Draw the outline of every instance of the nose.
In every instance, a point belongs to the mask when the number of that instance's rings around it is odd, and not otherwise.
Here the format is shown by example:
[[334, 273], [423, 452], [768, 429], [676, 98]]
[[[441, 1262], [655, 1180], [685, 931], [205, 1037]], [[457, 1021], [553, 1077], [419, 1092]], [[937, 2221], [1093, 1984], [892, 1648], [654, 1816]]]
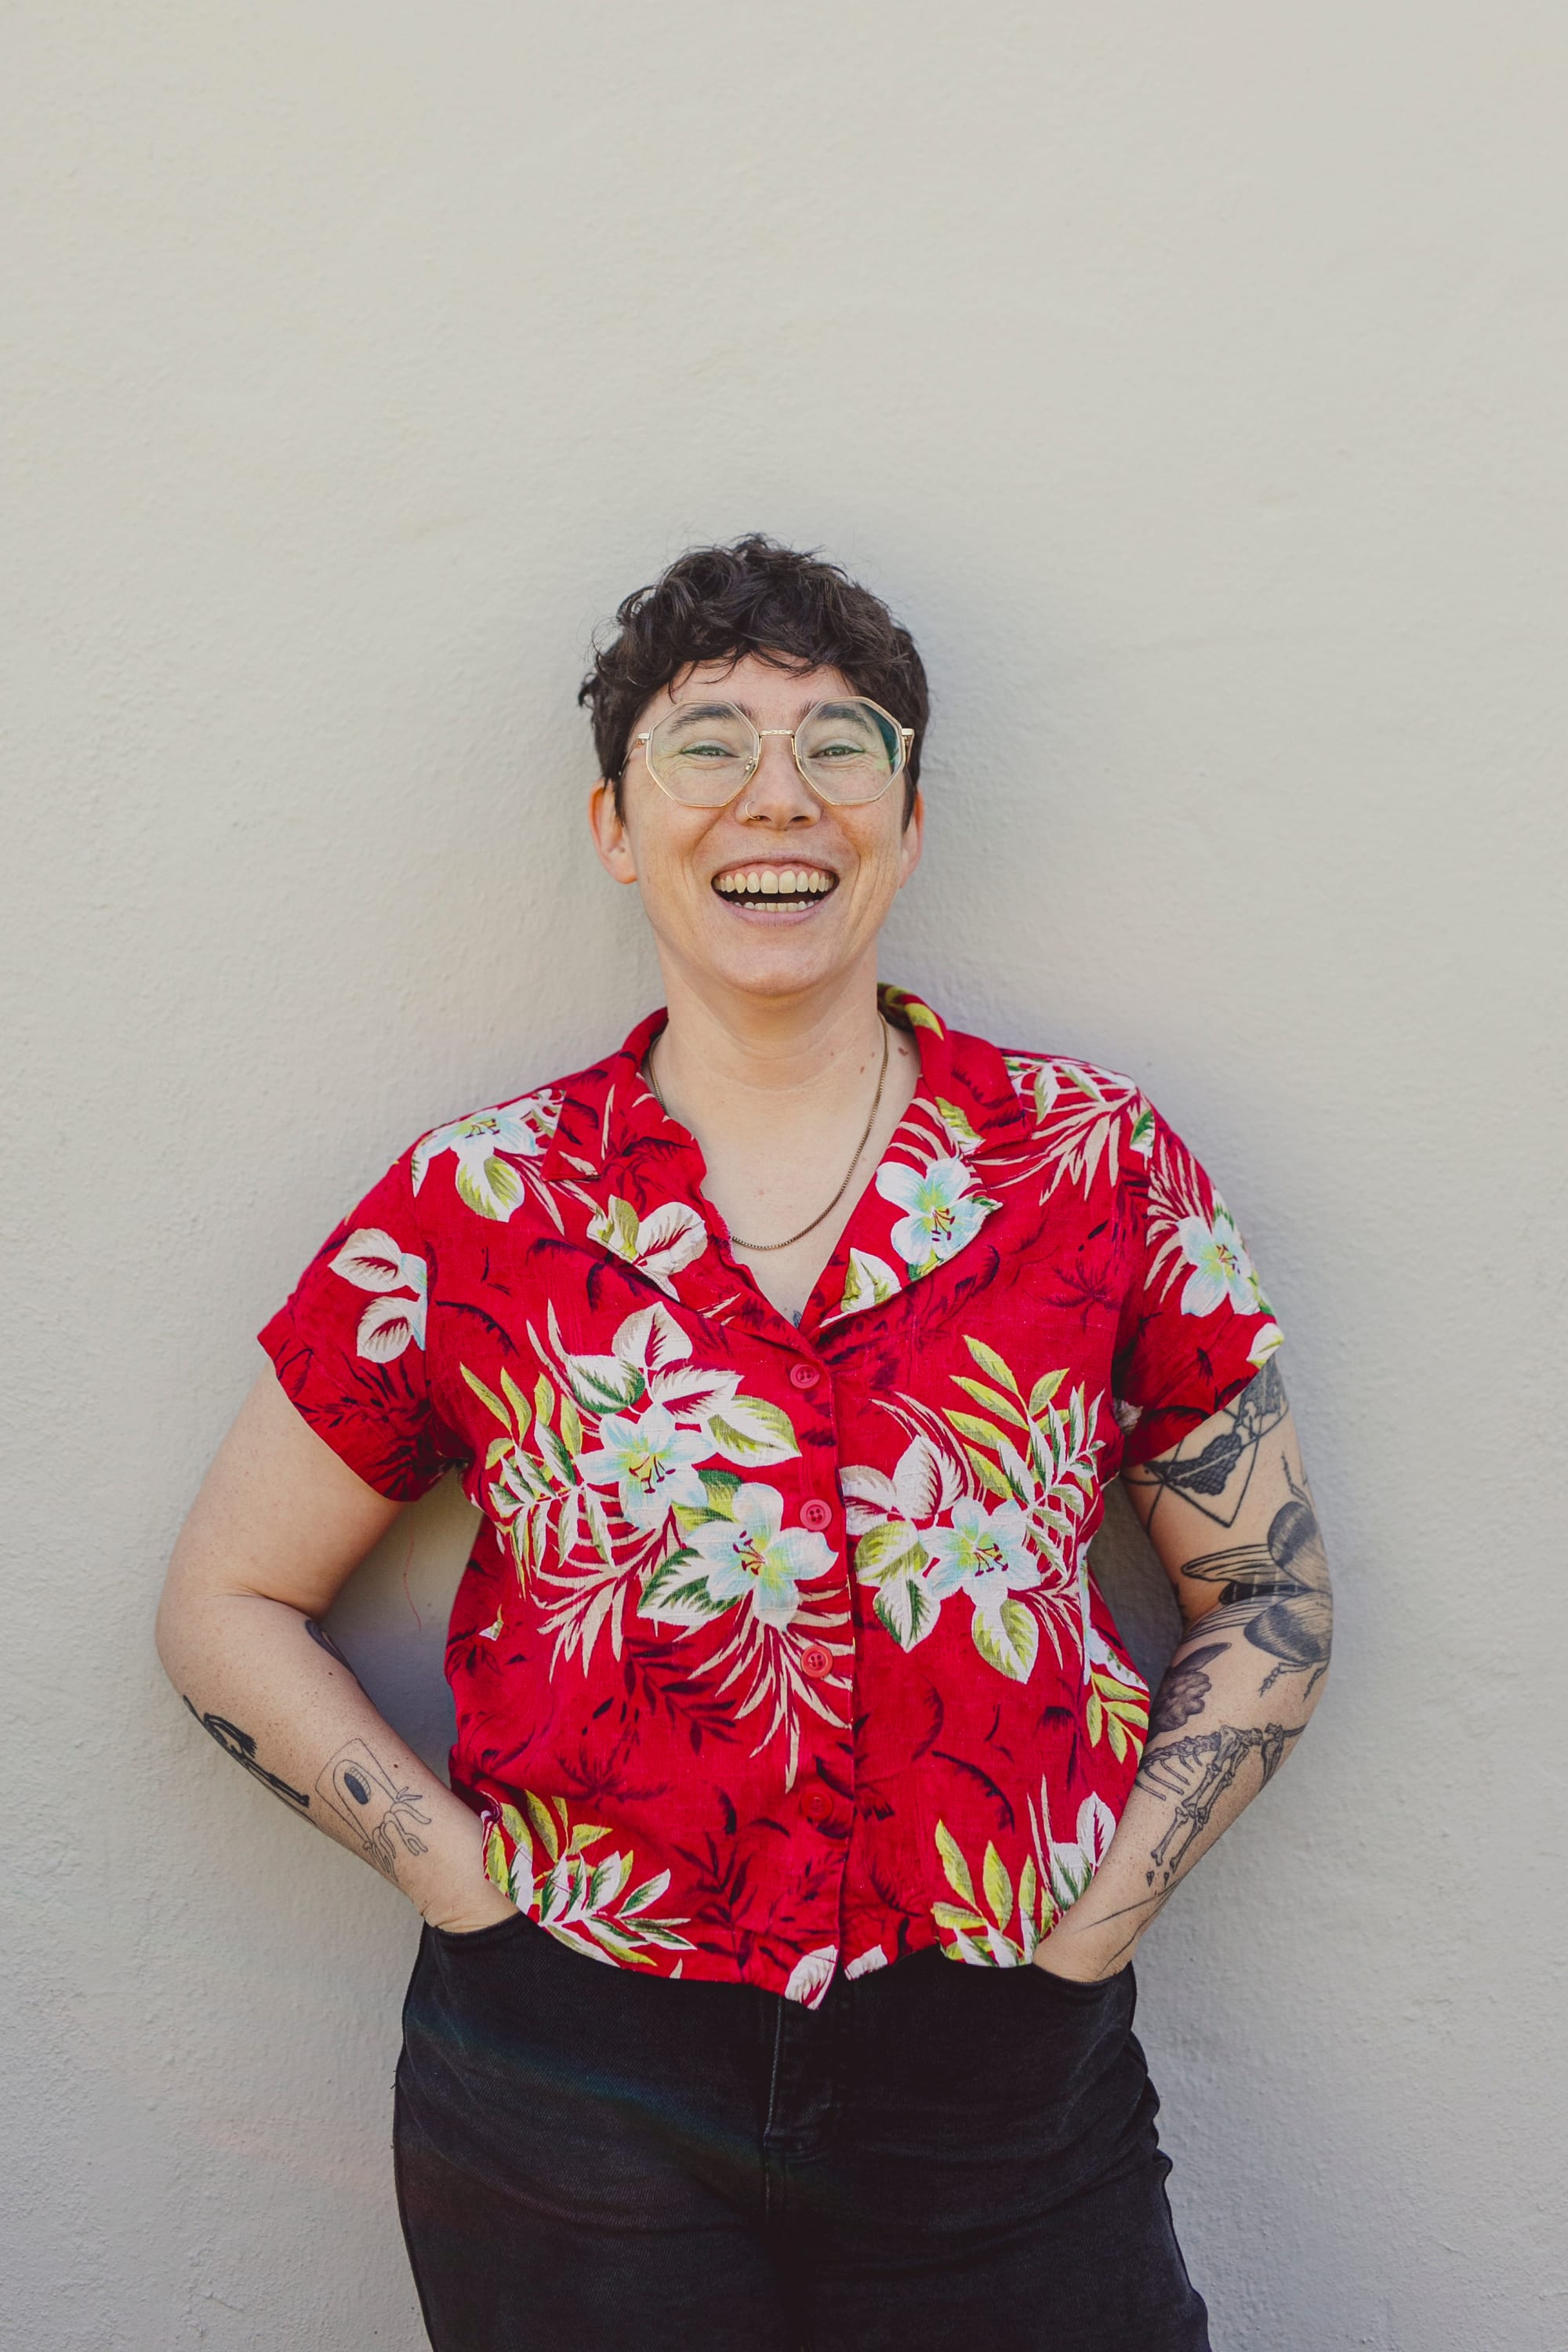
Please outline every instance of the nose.
[[796, 766], [791, 740], [786, 733], [763, 731], [759, 763], [737, 804], [737, 814], [742, 822], [769, 824], [783, 828], [817, 821], [821, 807]]

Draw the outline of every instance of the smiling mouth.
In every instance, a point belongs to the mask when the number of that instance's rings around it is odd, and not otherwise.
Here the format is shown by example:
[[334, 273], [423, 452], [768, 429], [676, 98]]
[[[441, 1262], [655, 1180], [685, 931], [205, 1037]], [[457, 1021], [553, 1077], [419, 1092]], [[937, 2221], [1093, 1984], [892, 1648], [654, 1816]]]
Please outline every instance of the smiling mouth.
[[761, 864], [731, 869], [713, 877], [711, 887], [727, 903], [750, 909], [798, 910], [817, 906], [837, 887], [838, 877], [828, 870], [813, 866]]

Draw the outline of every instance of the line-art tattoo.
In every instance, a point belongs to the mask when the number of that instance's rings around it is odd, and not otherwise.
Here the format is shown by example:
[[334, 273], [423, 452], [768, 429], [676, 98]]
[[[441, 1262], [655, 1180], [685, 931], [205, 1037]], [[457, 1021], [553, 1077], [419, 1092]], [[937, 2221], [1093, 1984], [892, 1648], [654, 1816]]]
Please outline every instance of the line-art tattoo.
[[1227, 1409], [1230, 1424], [1207, 1440], [1199, 1454], [1152, 1460], [1125, 1473], [1126, 1484], [1154, 1490], [1148, 1517], [1152, 1520], [1166, 1492], [1175, 1494], [1220, 1526], [1232, 1526], [1247, 1493], [1263, 1441], [1285, 1420], [1289, 1407], [1279, 1367], [1271, 1357]]
[[1247, 1641], [1278, 1661], [1259, 1687], [1265, 1693], [1285, 1674], [1308, 1674], [1304, 1696], [1309, 1696], [1327, 1669], [1331, 1649], [1331, 1601], [1328, 1587], [1327, 1562], [1315, 1514], [1305, 1489], [1298, 1487], [1287, 1466], [1285, 1473], [1291, 1497], [1273, 1515], [1264, 1544], [1238, 1546], [1187, 1561], [1183, 1574], [1197, 1581], [1223, 1586], [1218, 1606], [1201, 1622], [1205, 1632], [1240, 1625]]
[[1278, 1769], [1289, 1748], [1306, 1727], [1271, 1723], [1266, 1726], [1222, 1726], [1209, 1731], [1185, 1734], [1146, 1754], [1138, 1779], [1158, 1800], [1173, 1802], [1174, 1810], [1169, 1827], [1150, 1853], [1154, 1868], [1146, 1873], [1146, 1883], [1152, 1885], [1158, 1874], [1163, 1885], [1169, 1885], [1180, 1871], [1188, 1851], [1207, 1827], [1217, 1805], [1231, 1789], [1245, 1760], [1254, 1753], [1260, 1759], [1263, 1786]]
[[303, 1811], [310, 1810], [310, 1797], [262, 1766], [258, 1759], [256, 1738], [216, 1713], [199, 1713], [187, 1695], [182, 1695], [192, 1716], [229, 1757], [281, 1799]]
[[1212, 1689], [1211, 1677], [1204, 1669], [1227, 1652], [1231, 1644], [1223, 1642], [1209, 1644], [1173, 1662], [1157, 1689], [1151, 1712], [1148, 1731], [1150, 1740], [1166, 1732], [1179, 1731], [1184, 1724], [1201, 1714]]
[[409, 1822], [430, 1825], [421, 1791], [397, 1787], [363, 1740], [354, 1739], [337, 1753], [317, 1779], [316, 1790], [352, 1828], [373, 1864], [395, 1884], [396, 1838], [406, 1853], [420, 1854], [428, 1849], [409, 1826]]
[[319, 1622], [307, 1616], [304, 1620], [304, 1630], [313, 1642], [328, 1654], [345, 1668], [357, 1682], [359, 1678], [351, 1662], [334, 1640]]

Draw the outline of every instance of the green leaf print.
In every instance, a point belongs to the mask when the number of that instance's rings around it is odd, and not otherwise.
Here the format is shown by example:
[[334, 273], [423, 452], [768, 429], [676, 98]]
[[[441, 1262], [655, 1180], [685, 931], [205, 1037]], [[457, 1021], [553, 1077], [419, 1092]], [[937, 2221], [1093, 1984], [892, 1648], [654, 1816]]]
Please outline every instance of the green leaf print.
[[983, 1866], [983, 1883], [988, 1906], [998, 1927], [1005, 1931], [1011, 1921], [1014, 1905], [1014, 1894], [1011, 1878], [994, 1844], [987, 1843]]
[[975, 1416], [948, 1410], [946, 1417], [961, 1435], [978, 1444], [999, 1451], [1007, 1442], [1003, 1433], [994, 1423]]
[[960, 1902], [935, 1901], [931, 1907], [934, 1922], [951, 1935], [958, 1956], [967, 1962], [997, 1967], [1013, 1967], [1028, 1964], [1047, 1925], [1034, 1863], [1026, 1857], [1020, 1870], [1016, 1895], [1010, 1873], [994, 1844], [987, 1843], [982, 1868], [984, 1903], [976, 1896], [967, 1864], [945, 1826], [938, 1822], [935, 1841], [946, 1876]]
[[966, 1335], [965, 1344], [974, 1360], [992, 1381], [998, 1382], [1016, 1395], [1020, 1393], [1017, 1381], [1010, 1368], [999, 1353], [980, 1340]]
[[494, 1417], [510, 1433], [514, 1428], [513, 1418], [505, 1406], [486, 1385], [466, 1364], [460, 1369], [465, 1381]]
[[1052, 1400], [1066, 1375], [1065, 1368], [1044, 1375], [1033, 1385], [1028, 1401], [1028, 1411], [1031, 1417], [1038, 1415]]
[[918, 1571], [893, 1576], [880, 1586], [874, 1603], [875, 1613], [889, 1633], [908, 1652], [926, 1636], [937, 1622], [938, 1606], [918, 1580]]
[[981, 1138], [963, 1110], [950, 1101], [940, 1097], [932, 1097], [935, 1107], [943, 1124], [961, 1144], [970, 1149], [977, 1149], [981, 1142]]
[[1027, 1431], [1029, 1424], [1023, 1412], [1007, 1398], [987, 1384], [955, 1373], [953, 1381], [976, 1402], [997, 1412], [1022, 1430]]
[[688, 1624], [723, 1613], [731, 1602], [714, 1599], [710, 1588], [708, 1565], [696, 1552], [683, 1548], [668, 1554], [649, 1574], [642, 1586], [641, 1612], [652, 1618], [667, 1618]]
[[877, 1582], [900, 1573], [918, 1572], [926, 1566], [928, 1556], [906, 1521], [894, 1519], [875, 1525], [858, 1539], [855, 1560], [857, 1578], [863, 1582]]
[[1002, 1473], [987, 1456], [973, 1446], [965, 1446], [965, 1453], [973, 1470], [984, 1487], [1000, 1500], [1006, 1501], [1015, 1499], [1013, 1489]]
[[530, 1821], [552, 1864], [560, 1858], [561, 1843], [554, 1817], [544, 1801], [531, 1791], [524, 1791], [524, 1798]]
[[[573, 1458], [562, 1438], [542, 1421], [536, 1426], [535, 1436], [542, 1456], [563, 1486], [575, 1485], [576, 1474]], [[563, 1538], [563, 1549], [569, 1551], [571, 1548]]]
[[710, 1513], [716, 1517], [733, 1517], [733, 1499], [742, 1482], [737, 1474], [703, 1468], [698, 1474], [707, 1496]]
[[484, 1865], [487, 1877], [502, 1892], [510, 1895], [510, 1882], [505, 1844], [499, 1824], [492, 1824], [486, 1838], [484, 1849]]
[[948, 1883], [956, 1894], [974, 1911], [978, 1908], [973, 1884], [962, 1851], [940, 1818], [935, 1826], [935, 1842]]
[[793, 1426], [788, 1415], [771, 1402], [737, 1395], [727, 1402], [723, 1414], [710, 1412], [707, 1424], [716, 1449], [731, 1459], [752, 1466], [778, 1463], [800, 1454]]
[[976, 1649], [986, 1661], [1012, 1680], [1026, 1681], [1032, 1670], [1038, 1647], [1039, 1627], [1037, 1619], [1022, 1602], [1009, 1595], [994, 1611], [976, 1608], [973, 1622], [973, 1636]]
[[492, 1155], [479, 1162], [460, 1157], [456, 1176], [457, 1190], [464, 1202], [480, 1216], [505, 1222], [523, 1198], [523, 1185], [521, 1176], [508, 1162]]

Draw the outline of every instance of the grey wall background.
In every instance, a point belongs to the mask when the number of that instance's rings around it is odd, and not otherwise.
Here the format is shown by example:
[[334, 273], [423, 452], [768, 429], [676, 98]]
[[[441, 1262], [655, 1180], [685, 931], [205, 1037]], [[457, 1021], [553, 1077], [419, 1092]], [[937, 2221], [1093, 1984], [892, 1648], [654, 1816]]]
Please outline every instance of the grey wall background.
[[[1561, 2196], [1563, 1163], [1564, 609], [1564, 17], [1550, 5], [1037, 5], [369, 7], [12, 3], [3, 9], [8, 858], [5, 1502], [6, 2130], [16, 2140], [0, 2341], [34, 2351], [419, 2345], [390, 2194], [389, 2092], [413, 1914], [218, 1761], [160, 1678], [149, 1633], [164, 1555], [209, 1454], [259, 1363], [249, 1336], [344, 1204], [416, 1130], [585, 1059], [619, 1037], [655, 987], [635, 916], [592, 864], [579, 807], [591, 763], [573, 698], [591, 626], [683, 543], [756, 526], [829, 549], [896, 600], [931, 660], [930, 857], [898, 915], [885, 965], [971, 1026], [1133, 1069], [1223, 1177], [1271, 1285], [1342, 1591], [1341, 1661], [1310, 1740], [1156, 1927], [1140, 1973], [1183, 2232], [1225, 2352], [1545, 2352], [1568, 2341]], [[465, 1541], [461, 1500], [442, 1493], [399, 1527], [338, 1611], [342, 1634], [398, 1721], [437, 1750], [441, 1614]]]

